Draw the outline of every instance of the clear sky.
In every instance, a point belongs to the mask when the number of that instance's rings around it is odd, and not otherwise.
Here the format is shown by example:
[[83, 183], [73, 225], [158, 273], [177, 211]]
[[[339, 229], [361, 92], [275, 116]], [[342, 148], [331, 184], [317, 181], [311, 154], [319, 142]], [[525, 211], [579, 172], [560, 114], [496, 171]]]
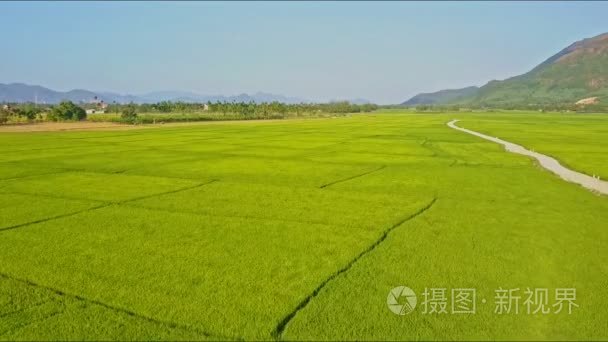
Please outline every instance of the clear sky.
[[0, 2], [0, 83], [20, 82], [38, 84], [58, 90], [78, 88], [134, 94], [162, 90], [179, 90], [228, 95], [261, 91], [318, 100], [365, 98], [378, 103], [398, 103], [417, 93], [471, 85], [481, 85], [492, 79], [501, 79], [525, 72], [574, 41], [608, 31], [608, 2], [461, 2], [418, 3], [414, 2], [263, 2], [245, 3], [107, 2], [87, 3], [65, 2], [32, 2], [18, 3]]

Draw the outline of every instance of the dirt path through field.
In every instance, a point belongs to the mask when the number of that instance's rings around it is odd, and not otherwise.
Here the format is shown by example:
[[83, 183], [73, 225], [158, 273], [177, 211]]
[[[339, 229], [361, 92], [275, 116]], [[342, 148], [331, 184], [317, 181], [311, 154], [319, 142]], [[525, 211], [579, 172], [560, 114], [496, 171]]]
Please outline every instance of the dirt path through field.
[[576, 171], [571, 170], [563, 166], [555, 159], [540, 153], [531, 151], [519, 145], [494, 137], [489, 136], [481, 133], [457, 126], [456, 123], [460, 120], [452, 120], [446, 124], [451, 128], [479, 137], [503, 145], [507, 151], [532, 157], [536, 159], [542, 167], [556, 174], [561, 178], [569, 182], [576, 183], [586, 188], [603, 194], [608, 195], [608, 182], [593, 177]]

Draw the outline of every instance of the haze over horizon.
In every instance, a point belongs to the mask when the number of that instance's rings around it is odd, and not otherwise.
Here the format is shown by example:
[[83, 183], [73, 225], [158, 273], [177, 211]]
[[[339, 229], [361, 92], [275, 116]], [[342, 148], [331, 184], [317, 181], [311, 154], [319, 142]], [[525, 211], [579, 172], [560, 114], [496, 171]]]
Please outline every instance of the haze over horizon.
[[110, 3], [106, 2], [84, 3], [25, 3], [1, 2], [0, 38], [4, 46], [0, 68], [0, 83], [20, 82], [39, 85], [57, 90], [83, 89], [133, 94], [169, 90], [190, 91], [209, 95], [265, 92], [320, 101], [362, 98], [381, 104], [399, 103], [418, 93], [475, 85], [480, 86], [493, 79], [502, 79], [524, 73], [575, 41], [608, 31], [605, 22], [608, 4], [600, 2], [472, 3], [326, 3], [312, 2], [290, 3]]

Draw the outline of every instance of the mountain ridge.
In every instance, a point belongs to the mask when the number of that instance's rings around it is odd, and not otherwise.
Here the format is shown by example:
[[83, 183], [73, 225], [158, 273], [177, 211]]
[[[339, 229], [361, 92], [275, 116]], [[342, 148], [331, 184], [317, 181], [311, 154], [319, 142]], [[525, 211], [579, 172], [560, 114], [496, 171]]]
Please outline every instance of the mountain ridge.
[[446, 89], [435, 92], [423, 93], [418, 94], [414, 96], [408, 100], [402, 103], [402, 105], [410, 106], [422, 104], [436, 104], [453, 101], [465, 96], [468, 96], [478, 91], [479, 87], [475, 86], [470, 86], [468, 87], [452, 89]]
[[411, 105], [412, 100], [423, 98], [440, 99], [434, 102], [427, 100], [416, 104], [472, 104], [494, 106], [508, 105], [549, 104], [573, 104], [580, 99], [592, 97], [597, 97], [601, 100], [608, 101], [608, 33], [603, 33], [593, 37], [582, 39], [571, 44], [550, 57], [526, 73], [501, 80], [492, 80], [466, 96], [451, 98], [441, 98], [440, 94], [446, 90], [430, 93], [417, 94], [402, 104]]
[[230, 102], [234, 101], [239, 102], [270, 102], [275, 101], [287, 103], [307, 103], [312, 101], [300, 98], [262, 92], [257, 92], [253, 94], [249, 94], [243, 93], [235, 95], [204, 95], [193, 92], [183, 91], [160, 91], [152, 92], [136, 95], [102, 91], [97, 92], [85, 89], [74, 89], [67, 91], [58, 91], [38, 85], [33, 85], [17, 82], [12, 83], [0, 83], [0, 102], [15, 102], [19, 103], [30, 102], [34, 102], [50, 104], [56, 104], [63, 100], [68, 100], [79, 103], [92, 101], [96, 97], [100, 100], [109, 103], [115, 102], [120, 103], [155, 103], [163, 101], [204, 102], [212, 101], [210, 102], [223, 101]]

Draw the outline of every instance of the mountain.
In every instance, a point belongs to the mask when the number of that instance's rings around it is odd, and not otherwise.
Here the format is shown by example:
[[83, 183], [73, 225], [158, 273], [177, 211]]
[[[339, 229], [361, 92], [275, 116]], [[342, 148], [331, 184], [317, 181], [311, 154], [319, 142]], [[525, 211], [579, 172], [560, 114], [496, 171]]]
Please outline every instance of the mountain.
[[436, 92], [428, 93], [422, 93], [418, 94], [406, 101], [402, 103], [402, 105], [411, 106], [419, 105], [423, 104], [427, 105], [432, 104], [443, 104], [453, 102], [459, 99], [472, 96], [480, 89], [476, 86], [464, 87], [466, 88], [441, 90]]
[[89, 102], [95, 97], [107, 103], [117, 102], [118, 103], [154, 103], [162, 101], [205, 102], [209, 101], [213, 102], [218, 101], [235, 102], [269, 102], [276, 101], [286, 103], [294, 103], [311, 102], [304, 99], [260, 92], [250, 95], [245, 93], [232, 96], [216, 95], [203, 95], [192, 92], [172, 91], [164, 91], [154, 92], [138, 95], [126, 95], [110, 92], [96, 92], [88, 90], [78, 89], [62, 92], [53, 90], [37, 85], [29, 85], [21, 83], [4, 84], [0, 83], [0, 102], [34, 102], [52, 104], [58, 103], [63, 100], [69, 100], [76, 103]]
[[0, 102], [34, 102], [50, 104], [58, 103], [63, 100], [69, 100], [76, 103], [83, 102], [90, 102], [96, 96], [100, 99], [108, 103], [113, 102], [125, 103], [132, 102], [139, 102], [139, 98], [131, 95], [123, 95], [107, 92], [96, 92], [80, 89], [76, 89], [65, 92], [56, 91], [37, 85], [29, 85], [21, 83], [0, 84]]
[[284, 103], [294, 103], [311, 102], [302, 98], [292, 97], [287, 97], [282, 95], [260, 92], [251, 95], [244, 93], [232, 96], [216, 95], [203, 95], [191, 92], [175, 91], [160, 91], [158, 92], [152, 92], [139, 95], [139, 97], [142, 101], [149, 102], [172, 101], [195, 102], [201, 103], [211, 101], [211, 102], [220, 101], [233, 102], [231, 101], [242, 102], [271, 102], [276, 101]]
[[501, 81], [492, 81], [481, 87], [479, 91], [471, 100], [472, 102], [491, 105], [514, 104], [573, 103], [583, 98], [598, 97], [600, 101], [608, 99], [608, 32], [595, 37], [581, 40], [570, 45], [525, 74]]
[[251, 96], [253, 101], [258, 102], [269, 102], [276, 101], [284, 103], [308, 103], [312, 101], [296, 97], [288, 97], [280, 95], [273, 94], [261, 92], [257, 92]]
[[[408, 105], [423, 104], [444, 104], [457, 103], [464, 104], [468, 103], [492, 106], [539, 104], [572, 104], [584, 98], [597, 97], [600, 102], [608, 102], [608, 32], [594, 37], [581, 40], [574, 43], [549, 58], [525, 74], [513, 77], [502, 81], [494, 80], [476, 90], [472, 87], [463, 89], [470, 89], [470, 93], [462, 96], [452, 96], [449, 90], [434, 93], [417, 95], [404, 103]], [[441, 96], [446, 94], [450, 96]]]
[[[143, 94], [138, 95], [141, 101], [148, 102], [152, 102], [154, 103], [164, 101], [169, 101], [177, 99], [194, 99], [200, 95], [192, 92], [176, 91], [158, 91], [156, 92], [151, 92]], [[184, 101], [187, 102], [192, 102], [190, 101]]]

